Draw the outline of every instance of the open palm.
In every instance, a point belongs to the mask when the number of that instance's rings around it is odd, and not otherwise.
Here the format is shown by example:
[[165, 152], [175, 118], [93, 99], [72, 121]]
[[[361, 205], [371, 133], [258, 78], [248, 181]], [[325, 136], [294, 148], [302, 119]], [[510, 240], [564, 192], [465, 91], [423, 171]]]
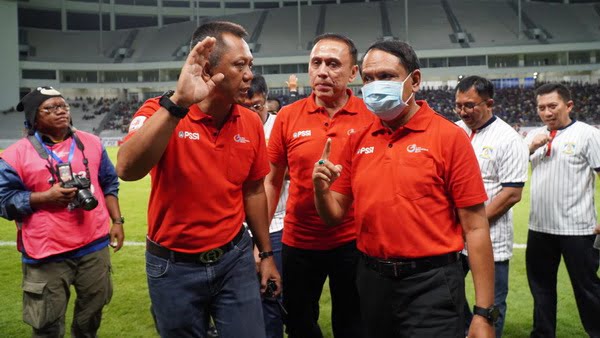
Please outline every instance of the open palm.
[[207, 80], [203, 77], [203, 71], [208, 62], [209, 56], [216, 43], [216, 39], [212, 37], [207, 37], [199, 43], [198, 42], [190, 52], [181, 71], [177, 85], [176, 92], [179, 104], [183, 106], [189, 106], [198, 103], [208, 96], [214, 88], [224, 77], [222, 73], [215, 74]]

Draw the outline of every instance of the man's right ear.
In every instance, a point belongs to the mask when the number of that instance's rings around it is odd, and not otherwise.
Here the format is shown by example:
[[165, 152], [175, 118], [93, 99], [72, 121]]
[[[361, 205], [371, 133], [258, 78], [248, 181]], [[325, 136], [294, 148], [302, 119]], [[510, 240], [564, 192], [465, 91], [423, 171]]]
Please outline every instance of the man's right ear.
[[212, 71], [211, 66], [209, 61], [207, 61], [205, 65], [202, 68], [202, 75], [201, 75], [204, 81], [206, 82], [210, 80], [212, 76]]

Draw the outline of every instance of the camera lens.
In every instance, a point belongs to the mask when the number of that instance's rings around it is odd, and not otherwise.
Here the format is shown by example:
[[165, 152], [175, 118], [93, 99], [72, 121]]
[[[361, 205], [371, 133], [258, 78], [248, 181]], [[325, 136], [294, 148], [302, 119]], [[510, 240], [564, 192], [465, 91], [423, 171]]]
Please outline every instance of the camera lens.
[[77, 197], [79, 204], [84, 210], [89, 211], [94, 209], [98, 204], [98, 202], [90, 191], [91, 190], [85, 189], [80, 189], [77, 193]]

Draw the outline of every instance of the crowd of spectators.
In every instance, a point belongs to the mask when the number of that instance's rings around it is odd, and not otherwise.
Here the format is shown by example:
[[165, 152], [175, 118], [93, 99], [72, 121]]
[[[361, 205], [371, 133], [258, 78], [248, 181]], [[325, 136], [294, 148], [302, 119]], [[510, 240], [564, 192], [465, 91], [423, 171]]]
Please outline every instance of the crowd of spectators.
[[[498, 116], [510, 124], [517, 126], [523, 126], [536, 125], [540, 123], [535, 105], [534, 88], [506, 88], [496, 89], [494, 96], [494, 114]], [[571, 83], [567, 84], [571, 91], [574, 103], [574, 107], [571, 113], [571, 117], [584, 122], [595, 125], [600, 123], [600, 84], [587, 84]], [[426, 99], [432, 108], [452, 121], [458, 120], [454, 108], [454, 88], [445, 87], [436, 89], [426, 88], [417, 93], [417, 99]]]
[[117, 109], [110, 120], [106, 124], [103, 129], [118, 130], [126, 134], [132, 117], [137, 110], [142, 104], [143, 102], [135, 100], [128, 101], [122, 101], [118, 102]]
[[[496, 89], [494, 97], [494, 113], [517, 129], [521, 126], [539, 125], [539, 120], [535, 105], [534, 88], [525, 88], [516, 87]], [[574, 106], [571, 116], [576, 119], [594, 125], [600, 125], [600, 84], [591, 84], [569, 83], [569, 87], [573, 96]], [[454, 111], [454, 88], [447, 87], [423, 88], [416, 95], [417, 99], [426, 100], [433, 109], [454, 122], [458, 119]], [[110, 99], [86, 97], [76, 97], [68, 102], [74, 107], [79, 108], [84, 112], [83, 120], [95, 119], [99, 115], [109, 112], [111, 106], [117, 99]], [[103, 129], [119, 130], [126, 134], [133, 114], [141, 106], [142, 102], [135, 100], [118, 102], [118, 108], [112, 117], [105, 125]], [[286, 95], [269, 96], [269, 99], [278, 101], [280, 106], [284, 106], [290, 102], [290, 97]], [[16, 111], [13, 107], [1, 113], [6, 114]], [[299, 95], [303, 97], [308, 95]]]
[[95, 119], [99, 115], [105, 114], [110, 111], [111, 104], [118, 100], [115, 98], [110, 99], [101, 97], [102, 98], [82, 97], [76, 97], [72, 100], [68, 99], [67, 100], [72, 107], [81, 109], [84, 114], [82, 117], [83, 120], [88, 120]]

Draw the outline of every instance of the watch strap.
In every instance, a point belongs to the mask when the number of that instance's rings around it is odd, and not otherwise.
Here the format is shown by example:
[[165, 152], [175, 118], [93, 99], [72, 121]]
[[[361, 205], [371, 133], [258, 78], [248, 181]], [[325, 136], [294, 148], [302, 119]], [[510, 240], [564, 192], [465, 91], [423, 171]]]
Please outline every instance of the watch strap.
[[493, 324], [497, 321], [499, 314], [499, 309], [496, 307], [492, 305], [492, 306], [488, 308], [484, 308], [474, 305], [473, 308], [473, 314], [481, 316], [488, 320], [489, 324]]
[[261, 260], [269, 257], [274, 255], [274, 252], [272, 251], [268, 251], [264, 252], [260, 252], [258, 255]]
[[180, 119], [186, 116], [190, 109], [179, 106], [172, 101], [171, 101], [170, 97], [174, 94], [174, 90], [169, 90], [163, 94], [159, 100], [159, 104], [163, 107], [172, 115]]

